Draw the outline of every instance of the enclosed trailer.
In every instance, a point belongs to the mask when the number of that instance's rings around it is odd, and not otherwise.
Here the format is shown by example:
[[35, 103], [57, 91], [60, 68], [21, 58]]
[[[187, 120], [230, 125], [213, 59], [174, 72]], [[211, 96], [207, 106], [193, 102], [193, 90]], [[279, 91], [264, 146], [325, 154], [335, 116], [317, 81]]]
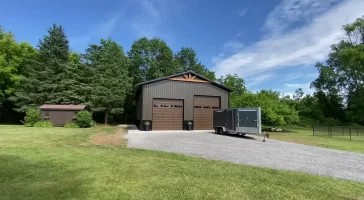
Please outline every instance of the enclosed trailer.
[[247, 108], [225, 109], [215, 110], [213, 114], [213, 125], [216, 133], [225, 134], [223, 133], [240, 134], [242, 135], [247, 134], [261, 134], [261, 111], [260, 107], [256, 108]]

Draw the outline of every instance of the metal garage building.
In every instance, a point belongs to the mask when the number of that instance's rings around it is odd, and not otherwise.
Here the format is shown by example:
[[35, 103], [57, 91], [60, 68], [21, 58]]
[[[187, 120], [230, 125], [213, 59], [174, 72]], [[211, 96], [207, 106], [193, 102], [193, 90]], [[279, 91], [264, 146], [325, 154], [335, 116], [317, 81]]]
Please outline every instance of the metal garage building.
[[213, 81], [207, 79], [191, 71], [189, 71], [141, 83], [136, 86], [138, 87], [136, 96], [137, 106], [137, 126], [142, 130], [146, 130], [149, 123], [149, 129], [154, 130], [186, 130], [189, 122], [192, 123], [192, 129], [199, 130], [213, 130], [213, 110], [220, 109], [224, 109], [228, 108], [229, 96], [230, 89]]

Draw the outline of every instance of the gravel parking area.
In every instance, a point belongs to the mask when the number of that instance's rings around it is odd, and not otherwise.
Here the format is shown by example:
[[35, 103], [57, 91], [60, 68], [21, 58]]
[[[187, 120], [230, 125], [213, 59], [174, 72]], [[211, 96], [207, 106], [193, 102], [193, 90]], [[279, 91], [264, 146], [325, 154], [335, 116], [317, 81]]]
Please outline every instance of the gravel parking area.
[[211, 132], [192, 131], [168, 132], [163, 131], [157, 132], [151, 132], [129, 131], [128, 136], [128, 147], [157, 150], [178, 153], [211, 159], [229, 161], [235, 163], [274, 168], [279, 169], [299, 171], [352, 180], [357, 181], [364, 182], [364, 154], [341, 151], [321, 148], [286, 142], [274, 140], [269, 140], [266, 142], [262, 142], [262, 138], [258, 137], [243, 137], [220, 135], [215, 134]]

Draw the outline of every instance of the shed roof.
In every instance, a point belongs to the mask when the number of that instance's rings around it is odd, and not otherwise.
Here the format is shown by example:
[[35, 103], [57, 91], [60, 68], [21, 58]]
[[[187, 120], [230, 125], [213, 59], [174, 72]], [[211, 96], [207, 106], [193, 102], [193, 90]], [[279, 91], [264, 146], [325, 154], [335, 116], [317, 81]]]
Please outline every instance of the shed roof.
[[142, 82], [136, 85], [138, 87], [147, 84], [164, 80], [169, 80], [167, 79], [175, 77], [190, 73], [202, 79], [203, 80], [205, 80], [216, 86], [221, 88], [230, 92], [232, 92], [232, 90], [225, 86], [214, 81], [208, 79], [203, 76], [198, 74], [193, 71], [187, 71], [180, 73], [164, 77], [148, 81]]
[[84, 110], [86, 106], [87, 105], [55, 105], [49, 104], [45, 104], [39, 107], [42, 110], [76, 110], [74, 111], [80, 110]]

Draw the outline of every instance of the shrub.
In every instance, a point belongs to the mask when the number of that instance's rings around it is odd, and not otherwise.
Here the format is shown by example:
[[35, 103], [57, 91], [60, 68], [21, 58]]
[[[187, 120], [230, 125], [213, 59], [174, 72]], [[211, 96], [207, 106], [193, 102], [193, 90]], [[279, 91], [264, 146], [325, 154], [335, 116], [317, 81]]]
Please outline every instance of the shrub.
[[49, 121], [39, 121], [35, 123], [34, 126], [35, 127], [42, 127], [46, 128], [53, 127], [53, 124]]
[[68, 122], [70, 123], [67, 123], [63, 126], [66, 128], [80, 128], [77, 124], [73, 122]]
[[79, 127], [83, 128], [87, 128], [92, 126], [93, 123], [92, 118], [92, 114], [90, 112], [86, 111], [81, 111], [77, 114], [76, 119], [76, 123]]
[[38, 109], [32, 108], [27, 110], [26, 115], [24, 119], [25, 121], [25, 125], [28, 126], [32, 127], [38, 122], [41, 120], [40, 115], [40, 111]]

